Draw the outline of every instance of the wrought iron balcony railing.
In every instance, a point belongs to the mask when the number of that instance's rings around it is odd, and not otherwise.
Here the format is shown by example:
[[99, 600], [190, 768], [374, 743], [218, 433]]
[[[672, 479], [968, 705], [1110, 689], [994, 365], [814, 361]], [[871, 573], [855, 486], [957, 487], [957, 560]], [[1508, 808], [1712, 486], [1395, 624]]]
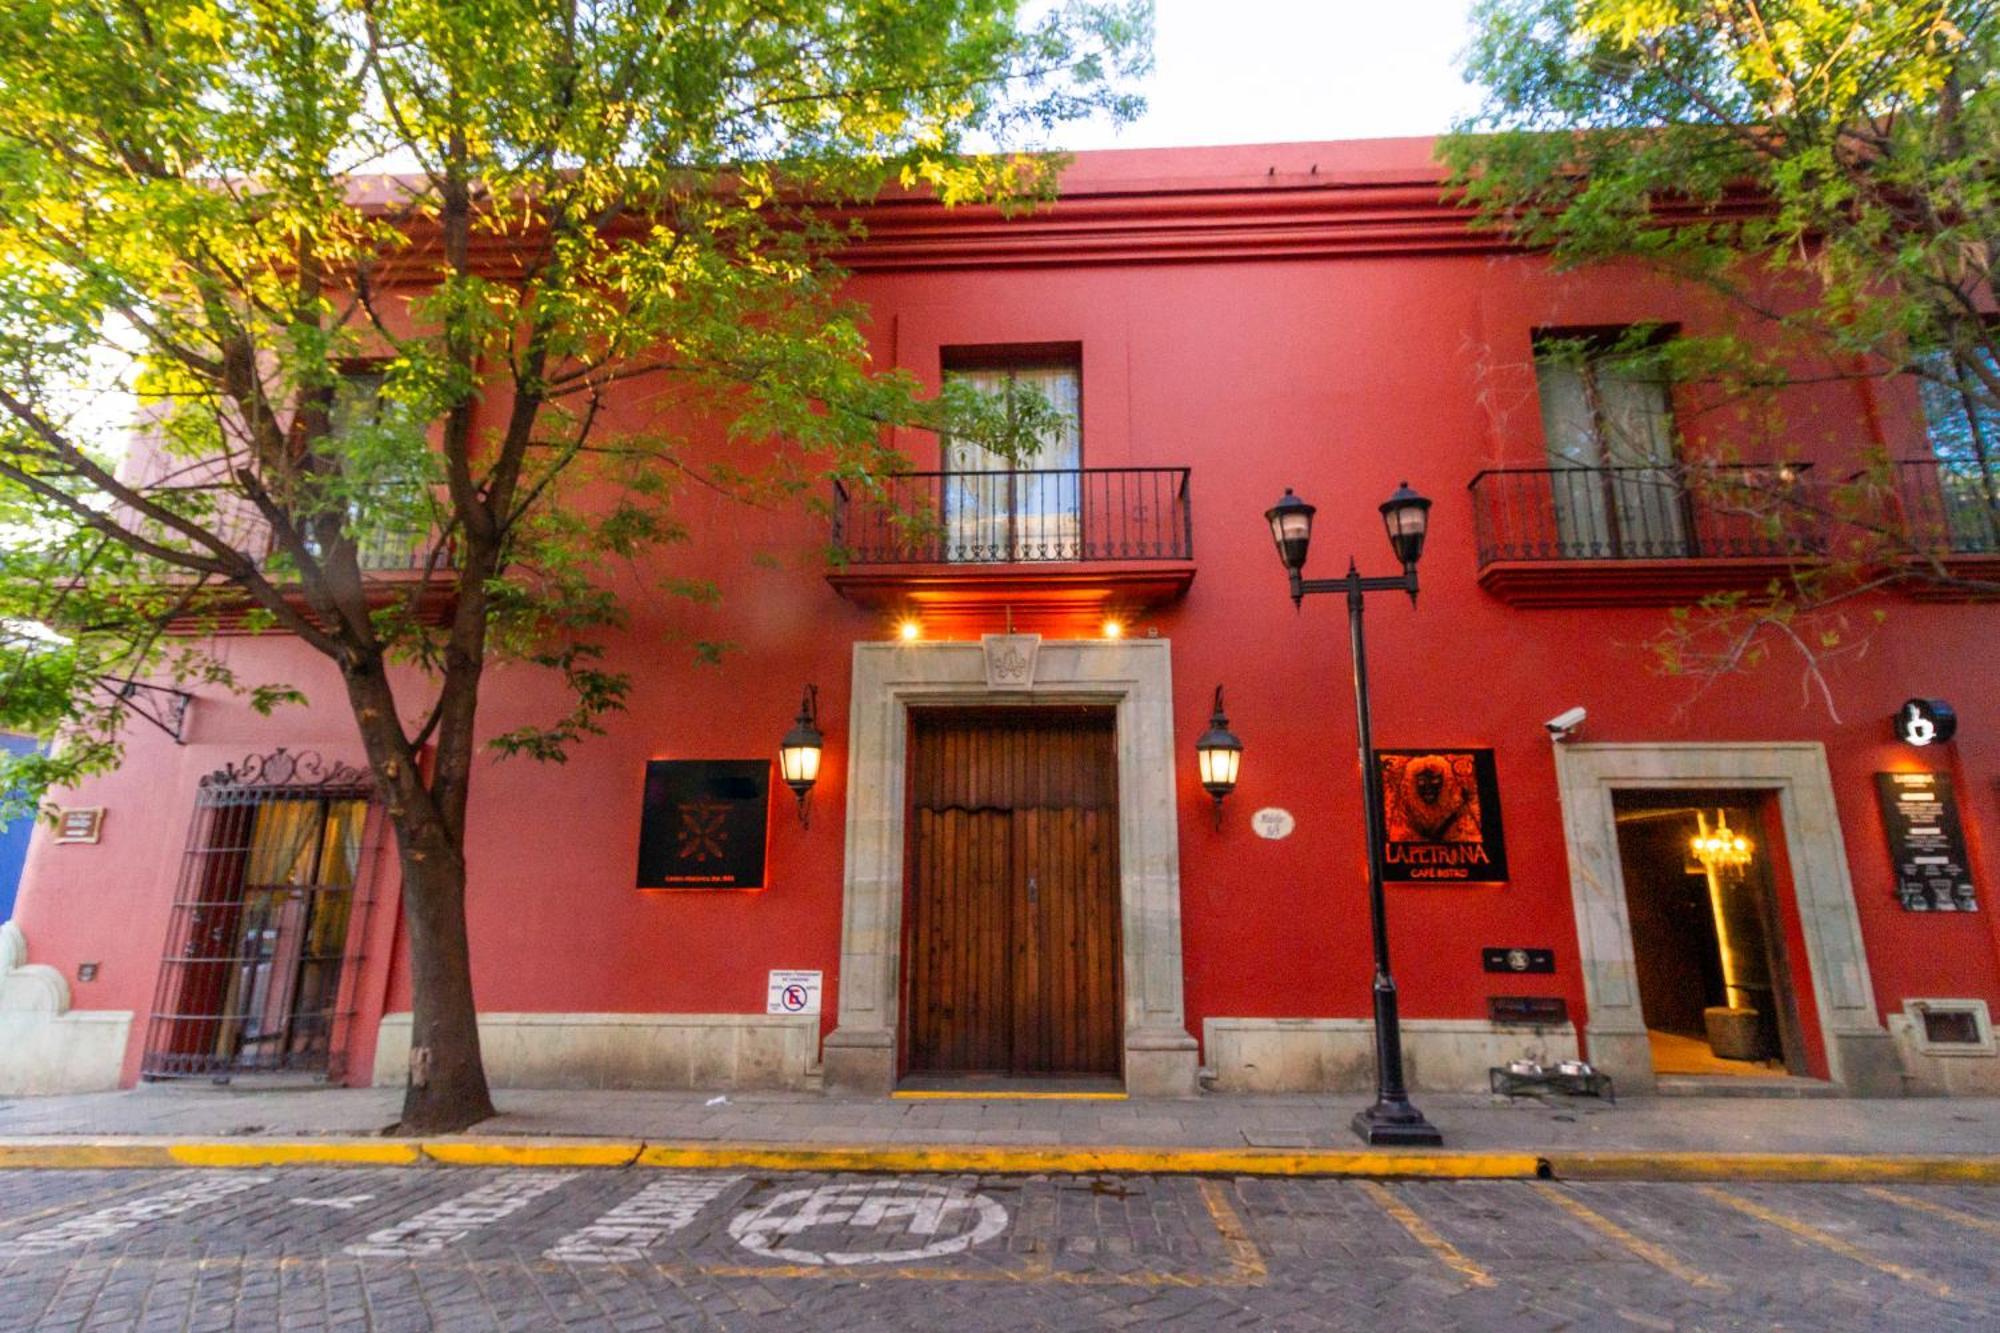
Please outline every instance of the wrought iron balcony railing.
[[[355, 544], [357, 564], [363, 574], [421, 573], [427, 569], [440, 573], [450, 572], [456, 560], [449, 541], [439, 547], [438, 534], [416, 510], [421, 506], [403, 504], [356, 516], [349, 524], [349, 535]], [[260, 552], [259, 565], [266, 567], [283, 564], [283, 556], [269, 524], [249, 500], [239, 495], [224, 493], [216, 498], [211, 509], [196, 516], [196, 521], [241, 551]], [[176, 549], [189, 548], [188, 540], [158, 524], [146, 523], [142, 529], [151, 538]]]
[[1479, 472], [1471, 481], [1479, 562], [1482, 567], [1503, 562], [1781, 558], [1815, 546], [1818, 538], [1799, 521], [1813, 512], [1802, 500], [1809, 463], [1688, 467], [1684, 465], [1494, 469]]
[[1898, 461], [1894, 466], [1895, 486], [1912, 543], [1920, 549], [1962, 555], [2000, 555], [2000, 462], [1931, 459]]
[[857, 565], [1181, 561], [1193, 559], [1189, 469], [1185, 467], [903, 473], [884, 479], [878, 493], [860, 493], [837, 481], [834, 488], [833, 541], [840, 560]]

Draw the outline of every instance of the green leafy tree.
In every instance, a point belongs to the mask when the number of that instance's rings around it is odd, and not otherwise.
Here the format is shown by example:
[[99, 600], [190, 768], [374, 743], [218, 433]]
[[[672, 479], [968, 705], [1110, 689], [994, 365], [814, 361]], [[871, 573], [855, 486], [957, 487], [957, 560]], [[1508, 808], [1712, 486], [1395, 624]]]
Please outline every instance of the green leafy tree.
[[[1950, 549], [2000, 551], [2000, 331], [1994, 268], [2000, 249], [2000, 4], [1977, 0], [1481, 0], [1465, 68], [1488, 91], [1484, 109], [1443, 144], [1444, 155], [1482, 220], [1567, 266], [1636, 261], [1717, 297], [1734, 313], [1731, 332], [1676, 339], [1663, 354], [1689, 412], [1707, 418], [1721, 444], [1689, 463], [1691, 485], [1813, 557], [1759, 595], [1719, 595], [1678, 613], [1656, 646], [1669, 670], [1717, 673], [1760, 662], [1774, 641], [1796, 646], [1816, 677], [1824, 655], [1859, 645], [1876, 618], [1862, 595], [1893, 584], [1923, 583], [1964, 596], [2000, 592], [2000, 583], [1946, 558]], [[1782, 410], [1789, 391], [1842, 379], [1908, 377], [1919, 382], [1939, 468], [1934, 503], [1912, 505], [1912, 485], [1885, 450], [1854, 451], [1804, 484], [1780, 469], [1755, 485], [1729, 463], [1797, 458], [1798, 422]], [[1642, 338], [1634, 352], [1658, 360], [1662, 349]]]
[[[287, 682], [239, 680], [203, 637], [221, 626], [290, 636], [335, 663], [399, 851], [414, 991], [414, 1059], [401, 1122], [412, 1133], [454, 1129], [490, 1115], [466, 957], [464, 836], [484, 672], [500, 659], [535, 663], [566, 683], [567, 713], [498, 738], [499, 750], [553, 761], [621, 704], [628, 682], [603, 664], [604, 638], [624, 622], [602, 568], [686, 540], [672, 501], [690, 483], [766, 501], [820, 491], [829, 476], [865, 493], [900, 462], [883, 442], [891, 423], [950, 429], [1020, 452], [1046, 424], [961, 394], [925, 401], [909, 376], [872, 372], [837, 257], [861, 238], [853, 208], [892, 188], [1028, 208], [1051, 191], [1055, 160], [1032, 152], [1058, 122], [1137, 109], [1126, 88], [1150, 57], [1147, 0], [848, 0], [127, 0], [18, 0], [0, 15], [0, 725], [60, 731], [64, 744], [0, 780], [40, 790], [117, 762], [130, 680], [230, 688], [265, 710], [299, 699]], [[110, 382], [144, 396], [143, 445], [126, 456], [122, 421], [91, 396]], [[713, 587], [663, 578], [663, 592], [709, 600]]]

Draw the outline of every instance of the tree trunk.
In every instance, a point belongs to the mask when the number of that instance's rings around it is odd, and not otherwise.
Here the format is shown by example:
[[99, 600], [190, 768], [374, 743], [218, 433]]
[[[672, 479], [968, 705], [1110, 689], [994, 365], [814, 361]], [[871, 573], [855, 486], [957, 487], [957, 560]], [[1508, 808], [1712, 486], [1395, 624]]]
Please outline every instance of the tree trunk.
[[[344, 678], [361, 736], [397, 841], [412, 993], [412, 1024], [408, 1080], [399, 1132], [409, 1134], [455, 1132], [494, 1115], [482, 1062], [471, 976], [465, 902], [467, 879], [463, 842], [462, 789], [441, 804], [435, 784], [427, 787], [397, 716], [396, 701], [378, 655], [364, 655], [345, 664]], [[439, 764], [462, 774], [469, 766], [461, 749], [471, 744], [469, 731], [450, 727], [439, 737]], [[457, 820], [447, 819], [446, 808], [461, 812]], [[446, 690], [468, 688], [462, 683], [447, 682]]]
[[458, 849], [451, 847], [442, 829], [433, 824], [430, 828], [398, 829], [413, 999], [410, 1066], [399, 1132], [411, 1134], [454, 1132], [494, 1115], [482, 1061], [470, 973], [465, 906], [465, 862]]

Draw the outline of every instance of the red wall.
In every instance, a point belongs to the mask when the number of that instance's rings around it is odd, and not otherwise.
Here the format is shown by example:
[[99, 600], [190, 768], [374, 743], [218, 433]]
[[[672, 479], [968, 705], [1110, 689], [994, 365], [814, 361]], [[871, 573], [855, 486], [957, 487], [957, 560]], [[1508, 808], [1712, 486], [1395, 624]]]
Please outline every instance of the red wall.
[[[1891, 1012], [1906, 994], [2000, 996], [1993, 915], [1909, 915], [1896, 906], [1871, 773], [1935, 763], [1956, 777], [1985, 907], [1997, 901], [1991, 849], [2000, 835], [2000, 679], [1984, 665], [1999, 641], [1991, 608], [1892, 601], [1867, 650], [1831, 664], [1837, 722], [1785, 658], [1708, 688], [1651, 673], [1645, 643], [1664, 622], [1660, 608], [1515, 610], [1478, 588], [1468, 481], [1481, 467], [1543, 463], [1528, 337], [1536, 326], [1672, 320], [1705, 328], [1718, 312], [1637, 274], [1552, 275], [1539, 260], [1479, 251], [1250, 257], [864, 270], [853, 290], [874, 309], [877, 356], [934, 382], [943, 345], [1070, 342], [1083, 345], [1084, 465], [1191, 465], [1197, 579], [1182, 602], [1138, 616], [1129, 632], [1172, 640], [1181, 803], [1181, 879], [1189, 1030], [1207, 1016], [1366, 1015], [1369, 977], [1360, 802], [1344, 613], [1336, 598], [1290, 607], [1261, 513], [1288, 484], [1320, 507], [1311, 573], [1336, 574], [1351, 551], [1367, 572], [1393, 572], [1375, 505], [1404, 478], [1436, 499], [1419, 606], [1378, 596], [1367, 611], [1378, 746], [1484, 745], [1496, 749], [1513, 880], [1504, 886], [1391, 888], [1391, 922], [1405, 1015], [1482, 1018], [1489, 993], [1563, 993], [1581, 1026], [1584, 1003], [1552, 758], [1541, 720], [1581, 703], [1592, 742], [1815, 740], [1827, 746], [1878, 1003]], [[815, 517], [740, 508], [694, 488], [684, 510], [700, 541], [662, 556], [662, 569], [722, 584], [719, 608], [689, 608], [622, 574], [633, 616], [606, 664], [635, 678], [629, 710], [560, 765], [494, 761], [479, 770], [470, 827], [472, 933], [478, 1002], [489, 1011], [761, 1011], [769, 968], [824, 969], [828, 1029], [837, 1003], [850, 644], [889, 635], [882, 616], [837, 597], [814, 561], [826, 533]], [[125, 769], [64, 800], [110, 808], [102, 846], [58, 847], [38, 837], [18, 915], [36, 962], [101, 962], [98, 980], [76, 985], [77, 1007], [149, 1011], [196, 777], [234, 758], [280, 744], [358, 756], [330, 670], [288, 641], [231, 640], [222, 649], [243, 678], [301, 681], [323, 706], [262, 720], [228, 697], [201, 697], [184, 748], [135, 731]], [[808, 681], [818, 683], [828, 747], [808, 831], [774, 793], [766, 890], [742, 893], [635, 892], [632, 884], [645, 760], [770, 755]], [[1907, 397], [1836, 387], [1794, 396], [1791, 456], [1828, 457], [1885, 429], [1900, 453], [1921, 451]], [[1224, 831], [1214, 832], [1190, 750], [1220, 682], [1247, 753]], [[554, 681], [528, 667], [499, 666], [488, 680], [486, 728], [495, 733], [563, 709]], [[1951, 698], [1964, 721], [1956, 744], [1925, 754], [1890, 743], [1886, 717], [1911, 694]], [[1077, 171], [1130, 182], [1174, 170], [1242, 175], [1258, 149], [1227, 153], [1100, 155]], [[364, 967], [355, 1077], [367, 1077], [375, 1012], [408, 1007], [406, 982], [374, 947]], [[1421, 176], [1421, 145], [1315, 146], [1365, 180], [1389, 168]], [[1485, 945], [1552, 946], [1555, 978], [1488, 977], [1478, 963]], [[1253, 837], [1246, 817], [1267, 804], [1292, 810], [1298, 831], [1283, 842]], [[720, 667], [692, 665], [687, 640], [724, 637], [739, 646]], [[936, 456], [923, 439], [908, 440], [920, 467]]]

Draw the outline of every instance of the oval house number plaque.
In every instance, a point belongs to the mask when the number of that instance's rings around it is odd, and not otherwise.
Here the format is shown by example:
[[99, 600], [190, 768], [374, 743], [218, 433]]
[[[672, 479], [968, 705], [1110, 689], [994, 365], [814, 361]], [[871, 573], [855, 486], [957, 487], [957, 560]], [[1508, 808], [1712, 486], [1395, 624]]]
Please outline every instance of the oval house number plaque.
[[1295, 827], [1295, 818], [1289, 811], [1280, 808], [1268, 807], [1254, 812], [1251, 821], [1255, 832], [1261, 837], [1274, 840], [1284, 839], [1292, 833]]

